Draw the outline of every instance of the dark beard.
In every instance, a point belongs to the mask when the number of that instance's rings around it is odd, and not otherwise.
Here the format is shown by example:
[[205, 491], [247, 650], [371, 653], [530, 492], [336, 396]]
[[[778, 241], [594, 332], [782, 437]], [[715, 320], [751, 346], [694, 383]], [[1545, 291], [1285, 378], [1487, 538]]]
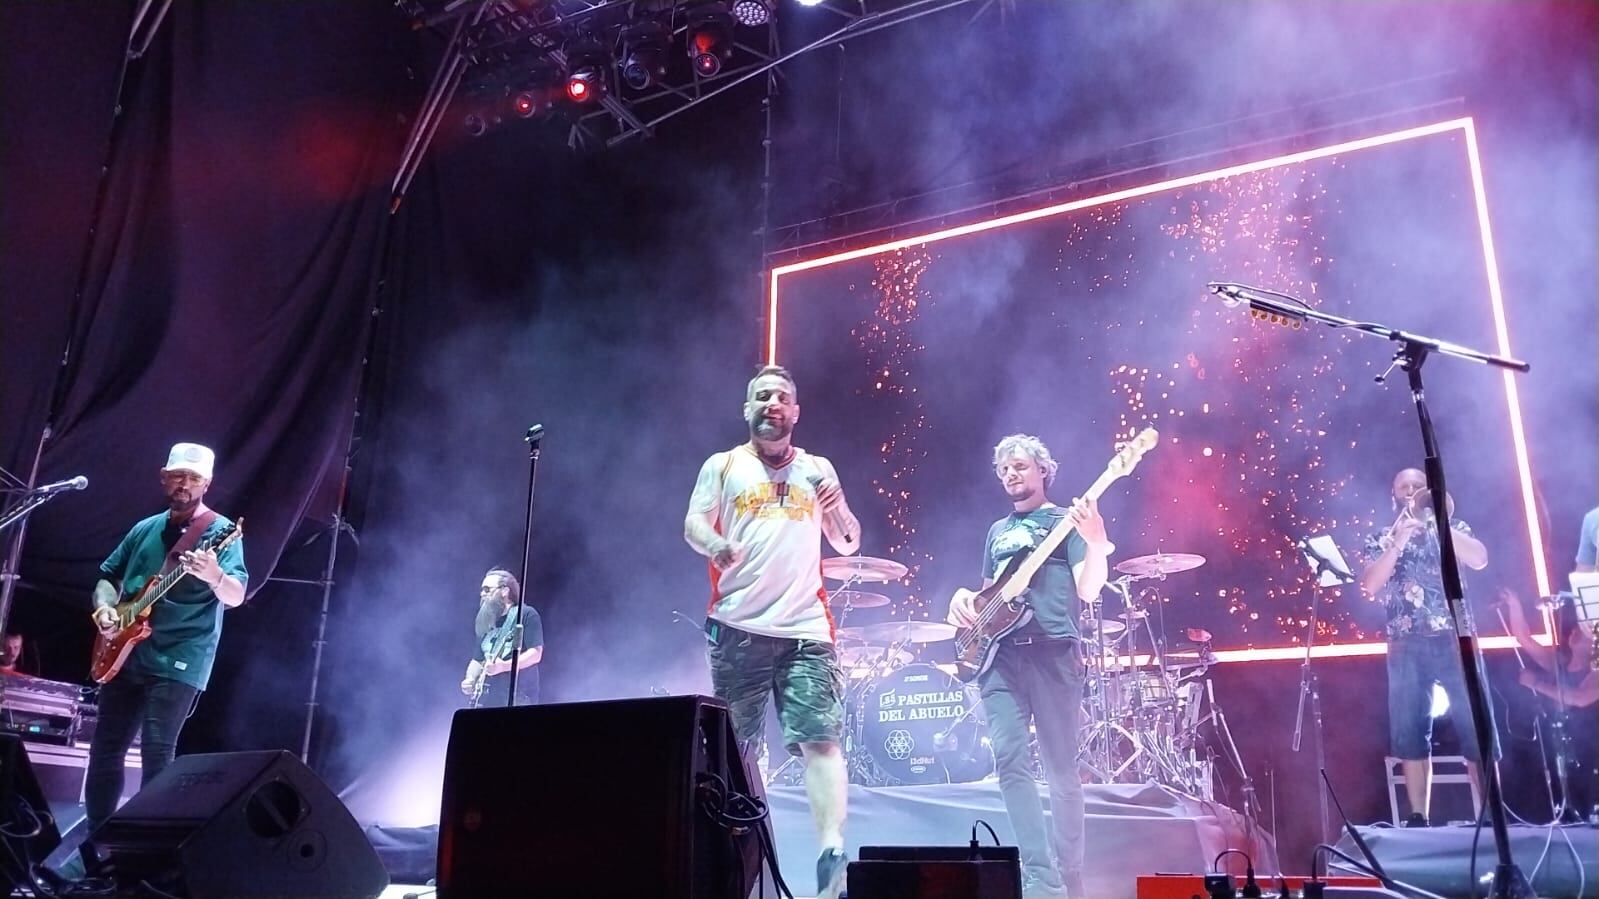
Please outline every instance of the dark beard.
[[197, 510], [200, 500], [192, 498], [192, 494], [190, 494], [191, 498], [185, 501], [180, 501], [170, 496], [168, 497], [169, 511], [182, 518], [190, 517]]
[[771, 422], [759, 417], [749, 422], [749, 427], [752, 437], [766, 441], [779, 441], [789, 438], [792, 432], [792, 426], [786, 422]]
[[485, 636], [495, 627], [504, 611], [503, 605], [496, 599], [491, 599], [481, 603], [475, 619], [475, 632], [480, 639]]

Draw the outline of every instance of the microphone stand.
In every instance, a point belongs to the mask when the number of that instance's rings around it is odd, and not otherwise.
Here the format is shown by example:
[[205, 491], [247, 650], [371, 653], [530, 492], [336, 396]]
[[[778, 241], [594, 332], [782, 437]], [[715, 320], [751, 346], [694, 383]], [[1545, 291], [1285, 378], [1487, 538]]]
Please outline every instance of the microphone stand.
[[[0, 568], [0, 635], [6, 633], [15, 585], [19, 578], [18, 569], [26, 525], [24, 524], [11, 541], [3, 564]], [[0, 531], [18, 522], [24, 522], [31, 513], [58, 496], [59, 492], [44, 492], [29, 489], [13, 507], [0, 515]]]
[[506, 702], [507, 709], [516, 704], [520, 664], [524, 643], [524, 617], [530, 560], [531, 532], [533, 517], [537, 464], [540, 456], [540, 445], [545, 429], [541, 424], [533, 424], [523, 437], [529, 448], [529, 475], [520, 587], [518, 591], [517, 612], [515, 627], [515, 646]]
[[[1549, 729], [1553, 738], [1551, 742], [1555, 756], [1555, 778], [1560, 788], [1560, 801], [1552, 808], [1554, 824], [1562, 823], [1573, 808], [1571, 793], [1569, 766], [1571, 741], [1567, 726], [1569, 721], [1566, 694], [1569, 687], [1567, 665], [1562, 659], [1563, 631], [1560, 625], [1559, 605], [1554, 605], [1551, 630], [1553, 637], [1551, 648], [1553, 663], [1551, 672], [1556, 692], [1554, 710], [1548, 717]], [[1579, 821], [1585, 812], [1581, 809], [1576, 809]]]
[[[1301, 751], [1303, 726], [1308, 697], [1311, 713], [1316, 766], [1320, 770], [1325, 770], [1326, 765], [1322, 707], [1320, 702], [1319, 681], [1312, 669], [1312, 650], [1316, 639], [1319, 617], [1320, 582], [1324, 572], [1335, 579], [1340, 586], [1354, 583], [1354, 577], [1320, 554], [1307, 539], [1301, 538], [1295, 544], [1309, 559], [1312, 569], [1312, 578], [1309, 586], [1311, 611], [1302, 664], [1295, 727], [1290, 747], [1295, 754]], [[1328, 802], [1325, 784], [1318, 779], [1318, 841], [1327, 842]]]
[[1529, 363], [1369, 322], [1358, 321], [1318, 311], [1297, 298], [1243, 285], [1214, 282], [1208, 286], [1230, 306], [1247, 304], [1252, 317], [1297, 328], [1309, 320], [1335, 328], [1358, 331], [1391, 340], [1399, 345], [1388, 370], [1375, 378], [1381, 384], [1396, 366], [1406, 372], [1424, 448], [1424, 470], [1439, 534], [1440, 566], [1445, 595], [1454, 621], [1472, 721], [1480, 749], [1479, 767], [1484, 779], [1497, 857], [1489, 899], [1530, 899], [1535, 895], [1523, 872], [1513, 859], [1505, 807], [1494, 752], [1494, 736], [1470, 609], [1464, 601], [1462, 582], [1452, 536], [1441, 452], [1425, 397], [1422, 368], [1432, 352], [1524, 373], [1531, 369]]

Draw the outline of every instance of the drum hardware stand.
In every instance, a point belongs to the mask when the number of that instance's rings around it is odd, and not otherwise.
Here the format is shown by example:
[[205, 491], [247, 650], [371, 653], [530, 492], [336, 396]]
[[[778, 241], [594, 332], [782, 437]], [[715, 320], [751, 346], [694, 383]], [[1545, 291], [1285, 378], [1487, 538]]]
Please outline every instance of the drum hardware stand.
[[[1314, 546], [1311, 539], [1300, 538], [1295, 545], [1305, 555], [1313, 571], [1309, 587], [1311, 609], [1302, 664], [1295, 727], [1290, 747], [1295, 754], [1301, 751], [1303, 728], [1308, 697], [1313, 730], [1313, 741], [1317, 771], [1325, 770], [1326, 764], [1322, 709], [1320, 700], [1319, 681], [1312, 669], [1312, 650], [1316, 641], [1319, 619], [1319, 604], [1320, 588], [1326, 586], [1347, 586], [1354, 583], [1355, 578], [1333, 560], [1322, 555]], [[1329, 809], [1325, 784], [1318, 779], [1318, 841], [1327, 841]]]
[[[1426, 482], [1440, 536], [1451, 533], [1448, 495], [1441, 452], [1425, 396], [1421, 369], [1431, 354], [1439, 353], [1511, 371], [1528, 372], [1528, 363], [1370, 322], [1358, 321], [1322, 312], [1297, 298], [1236, 284], [1214, 282], [1207, 286], [1230, 306], [1247, 305], [1251, 315], [1298, 327], [1309, 321], [1381, 337], [1399, 344], [1388, 370], [1375, 378], [1382, 384], [1395, 367], [1405, 371], [1422, 438]], [[1483, 680], [1479, 646], [1471, 626], [1471, 609], [1465, 602], [1461, 577], [1453, 540], [1439, 538], [1440, 568], [1446, 599], [1454, 621], [1472, 720], [1482, 755], [1480, 761], [1497, 858], [1489, 899], [1519, 899], [1535, 895], [1522, 870], [1513, 859], [1502, 790], [1494, 754], [1495, 739]], [[1467, 128], [1468, 150], [1476, 157], [1475, 133]]]
[[780, 775], [795, 764], [800, 761], [800, 757], [789, 754], [785, 762], [781, 765], [771, 770], [766, 779], [766, 785], [770, 786], [776, 783]]
[[[1586, 810], [1571, 807], [1570, 778], [1571, 739], [1567, 728], [1569, 707], [1557, 697], [1555, 710], [1546, 713], [1541, 706], [1537, 717], [1541, 721], [1547, 721], [1547, 741], [1554, 753], [1554, 770], [1551, 775], [1547, 751], [1540, 753], [1543, 763], [1545, 780], [1551, 794], [1552, 824], [1560, 824], [1575, 810], [1580, 822]], [[1568, 686], [1566, 665], [1560, 660], [1564, 634], [1559, 622], [1558, 609], [1562, 599], [1558, 596], [1552, 598], [1551, 631], [1553, 637], [1550, 648], [1555, 662], [1552, 671], [1557, 694], [1563, 696]], [[1511, 631], [1501, 611], [1495, 609], [1507, 633]], [[1560, 798], [1558, 804], [1554, 800], [1553, 783], [1560, 786]], [[1527, 668], [1518, 647], [1515, 652], [1521, 668]], [[1541, 740], [1546, 732], [1541, 726], [1539, 732]]]
[[[1114, 782], [1116, 774], [1113, 770], [1111, 739], [1111, 714], [1106, 667], [1106, 651], [1121, 641], [1121, 637], [1112, 642], [1105, 639], [1104, 616], [1104, 602], [1095, 602], [1096, 640], [1098, 647], [1094, 659], [1095, 679], [1098, 691], [1100, 717], [1094, 724], [1101, 736], [1102, 760], [1098, 773], [1104, 783]], [[1122, 597], [1125, 608], [1131, 608], [1128, 588], [1134, 577], [1125, 575], [1105, 584]]]
[[1229, 761], [1239, 774], [1243, 799], [1243, 811], [1248, 840], [1252, 843], [1255, 838], [1257, 823], [1260, 819], [1260, 812], [1254, 784], [1244, 764], [1228, 725], [1223, 707], [1215, 700], [1213, 682], [1207, 679], [1206, 684], [1207, 695], [1212, 709], [1213, 728], [1221, 738]]

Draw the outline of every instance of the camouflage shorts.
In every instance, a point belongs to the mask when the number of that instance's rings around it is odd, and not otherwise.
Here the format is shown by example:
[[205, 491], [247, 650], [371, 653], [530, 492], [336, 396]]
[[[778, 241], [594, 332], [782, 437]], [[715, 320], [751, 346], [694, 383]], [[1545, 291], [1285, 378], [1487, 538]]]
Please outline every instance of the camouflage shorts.
[[799, 756], [801, 743], [838, 743], [842, 739], [844, 679], [832, 644], [823, 641], [769, 637], [733, 628], [714, 620], [707, 622], [707, 651], [715, 695], [728, 703], [735, 731], [742, 748], [757, 747], [763, 733], [768, 695], [774, 695], [784, 742], [789, 753]]

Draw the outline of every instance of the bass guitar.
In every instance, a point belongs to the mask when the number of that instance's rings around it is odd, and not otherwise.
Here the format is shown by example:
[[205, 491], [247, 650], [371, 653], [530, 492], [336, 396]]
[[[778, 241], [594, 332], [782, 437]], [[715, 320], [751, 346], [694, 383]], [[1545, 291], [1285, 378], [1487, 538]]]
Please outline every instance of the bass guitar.
[[[975, 619], [970, 627], [957, 629], [955, 640], [957, 678], [970, 683], [989, 668], [1002, 638], [1031, 620], [1032, 609], [1023, 595], [1037, 572], [1077, 526], [1068, 518], [1063, 518], [1033, 549], [1013, 556], [993, 583], [975, 595], [974, 604]], [[1122, 444], [1101, 475], [1082, 495], [1084, 499], [1097, 500], [1114, 481], [1130, 474], [1144, 455], [1158, 443], [1158, 432], [1152, 428], [1145, 428], [1129, 442]]]
[[[116, 677], [136, 647], [152, 634], [149, 619], [154, 605], [188, 574], [180, 565], [146, 583], [135, 595], [115, 606], [117, 626], [114, 631], [97, 633], [91, 660], [91, 676], [96, 683], [104, 684]], [[192, 551], [199, 552], [209, 550], [220, 553], [241, 536], [243, 517], [215, 535], [200, 541]]]

